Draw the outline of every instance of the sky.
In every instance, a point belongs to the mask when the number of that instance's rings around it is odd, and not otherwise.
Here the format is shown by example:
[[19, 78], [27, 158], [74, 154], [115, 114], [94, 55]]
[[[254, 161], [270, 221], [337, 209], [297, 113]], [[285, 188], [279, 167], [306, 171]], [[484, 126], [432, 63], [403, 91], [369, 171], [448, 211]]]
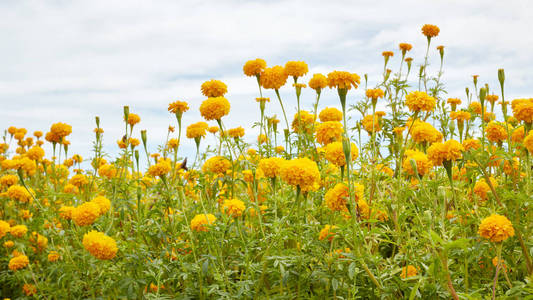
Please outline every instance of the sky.
[[[184, 126], [201, 120], [198, 107], [205, 98], [200, 91], [201, 83], [211, 79], [223, 80], [229, 88], [226, 97], [232, 105], [230, 114], [223, 119], [227, 128], [243, 126], [247, 132], [246, 139], [253, 142], [258, 132], [250, 126], [260, 118], [258, 106], [254, 99], [259, 96], [255, 78], [245, 77], [241, 68], [248, 59], [264, 58], [269, 66], [284, 65], [286, 61], [303, 60], [309, 65], [309, 73], [299, 82], [307, 82], [313, 73], [327, 73], [333, 70], [343, 70], [368, 75], [370, 88], [379, 81], [383, 67], [382, 51], [396, 51], [388, 66], [396, 72], [400, 63], [399, 42], [411, 43], [414, 70], [422, 63], [427, 41], [419, 31], [425, 23], [439, 25], [440, 35], [431, 42], [429, 72], [435, 76], [439, 63], [437, 45], [445, 45], [443, 81], [449, 97], [465, 98], [465, 87], [472, 89], [472, 74], [478, 74], [480, 84], [488, 83], [492, 91], [498, 91], [497, 69], [506, 69], [506, 99], [532, 97], [533, 76], [528, 73], [533, 69], [533, 20], [530, 16], [533, 3], [529, 1], [315, 1], [311, 0], [301, 1], [99, 1], [31, 1], [5, 0], [0, 2], [0, 35], [2, 39], [0, 77], [0, 130], [12, 126], [47, 132], [53, 123], [62, 122], [72, 125], [70, 154], [79, 153], [85, 158], [91, 157], [95, 116], [99, 116], [104, 133], [104, 150], [112, 155], [118, 152], [116, 141], [124, 135], [123, 106], [128, 105], [131, 112], [141, 115], [141, 122], [134, 130], [134, 137], [140, 138], [140, 129], [148, 130], [148, 145], [153, 152], [166, 139], [168, 125], [177, 126], [175, 117], [167, 112], [167, 105], [175, 100], [187, 101], [191, 109], [183, 117]], [[290, 117], [295, 113], [296, 102], [293, 88], [288, 84], [280, 90]], [[327, 89], [323, 93], [319, 109], [328, 106], [340, 107], [336, 91]], [[267, 105], [266, 115], [277, 114], [281, 120], [281, 111], [272, 91], [266, 91], [265, 96], [274, 100]], [[302, 91], [302, 109], [310, 109], [314, 100], [314, 90]], [[194, 156], [194, 141], [184, 139], [180, 151], [183, 156]], [[361, 88], [348, 94], [348, 103], [352, 104], [363, 96]], [[201, 144], [214, 143], [211, 138]]]

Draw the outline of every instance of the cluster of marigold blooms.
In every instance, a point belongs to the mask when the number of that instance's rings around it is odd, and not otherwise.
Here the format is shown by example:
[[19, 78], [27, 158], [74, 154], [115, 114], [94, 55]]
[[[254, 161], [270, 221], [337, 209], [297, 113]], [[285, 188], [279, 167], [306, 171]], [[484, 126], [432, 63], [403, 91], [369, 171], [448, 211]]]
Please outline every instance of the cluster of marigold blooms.
[[[221, 212], [233, 218], [240, 218], [248, 210], [252, 216], [267, 211], [267, 195], [275, 188], [277, 178], [303, 194], [323, 189], [325, 206], [334, 213], [340, 213], [346, 220], [355, 215], [349, 209], [351, 198], [357, 205], [357, 218], [385, 221], [390, 217], [377, 203], [368, 204], [365, 198], [365, 186], [348, 178], [339, 181], [335, 175], [341, 170], [341, 176], [359, 156], [359, 150], [355, 144], [346, 140], [345, 97], [349, 90], [358, 88], [361, 80], [357, 74], [344, 71], [333, 71], [326, 75], [314, 73], [307, 85], [297, 81], [308, 73], [308, 65], [301, 61], [289, 61], [283, 66], [268, 67], [263, 59], [247, 61], [243, 68], [244, 75], [256, 78], [261, 96], [256, 99], [261, 111], [261, 127], [257, 142], [258, 150], [250, 148], [243, 152], [245, 129], [241, 127], [226, 129], [222, 119], [230, 113], [230, 103], [224, 96], [227, 92], [226, 84], [218, 80], [208, 80], [201, 85], [201, 92], [207, 99], [200, 104], [200, 114], [207, 121], [217, 121], [213, 127], [203, 121], [186, 126], [186, 137], [194, 141], [198, 151], [201, 141], [209, 132], [220, 139], [218, 155], [208, 158], [203, 164], [201, 172], [213, 179], [229, 175], [234, 179], [238, 170], [246, 185], [250, 202], [228, 196], [229, 185], [222, 185], [216, 196]], [[61, 259], [59, 249], [47, 250], [48, 238], [36, 232], [27, 235], [28, 228], [23, 224], [39, 207], [58, 205], [56, 219], [44, 224], [45, 228], [63, 226], [60, 220], [71, 220], [76, 226], [90, 228], [102, 216], [112, 210], [112, 202], [103, 195], [99, 195], [88, 201], [74, 201], [70, 204], [52, 203], [46, 198], [35, 198], [37, 186], [29, 188], [23, 181], [47, 174], [50, 181], [62, 187], [63, 193], [81, 197], [84, 192], [94, 190], [94, 175], [81, 169], [82, 157], [77, 155], [67, 158], [69, 143], [67, 138], [72, 132], [71, 125], [56, 122], [44, 136], [45, 140], [53, 145], [54, 153], [52, 160], [45, 158], [43, 132], [35, 131], [33, 137], [26, 137], [27, 129], [10, 127], [7, 134], [17, 142], [16, 154], [8, 158], [9, 143], [0, 144], [0, 201], [20, 208], [20, 223], [12, 219], [0, 221], [0, 239], [6, 249], [14, 246], [13, 240], [27, 238], [34, 253], [48, 252], [48, 260], [52, 263]], [[392, 129], [397, 142], [410, 146], [402, 154], [399, 164], [414, 187], [423, 176], [430, 176], [434, 167], [442, 166], [453, 175], [451, 180], [463, 180], [470, 162], [461, 168], [454, 164], [466, 152], [484, 147], [480, 141], [468, 134], [468, 124], [480, 118], [484, 125], [484, 135], [493, 145], [487, 146], [488, 152], [501, 147], [508, 141], [512, 142], [516, 151], [533, 152], [533, 99], [518, 99], [511, 101], [512, 114], [503, 122], [495, 121], [494, 106], [498, 99], [498, 95], [483, 95], [480, 102], [471, 102], [467, 109], [457, 109], [463, 102], [455, 97], [446, 101], [451, 107], [450, 119], [457, 122], [459, 141], [453, 139], [443, 140], [443, 134], [427, 121], [435, 109], [437, 100], [423, 91], [413, 91], [405, 95], [405, 105], [413, 115], [403, 125]], [[176, 159], [181, 140], [182, 115], [189, 110], [188, 102], [176, 101], [168, 105], [168, 111], [176, 116], [179, 128], [178, 138], [168, 138], [163, 153], [153, 153], [146, 174], [128, 174], [139, 177], [149, 187], [157, 177], [164, 181], [179, 178], [186, 182], [185, 195], [197, 200], [194, 189], [200, 170], [176, 171]], [[298, 101], [301, 91], [308, 87], [316, 93], [316, 103], [312, 112], [300, 110], [294, 115], [290, 128], [279, 92], [291, 76]], [[297, 155], [277, 143], [279, 119], [275, 116], [269, 117], [264, 115], [266, 104], [271, 100], [263, 96], [263, 89], [274, 91], [283, 109], [286, 126], [284, 133], [285, 140], [297, 137], [308, 148]], [[83, 247], [96, 259], [111, 260], [118, 254], [117, 241], [102, 232], [90, 230], [82, 238]], [[482, 220], [478, 230], [479, 235], [495, 243], [500, 243], [514, 235], [513, 224], [504, 216], [494, 214]], [[90, 162], [102, 180], [114, 179], [122, 170], [99, 156]], [[207, 232], [218, 220], [213, 212], [196, 214], [190, 221], [189, 228], [194, 232]], [[381, 131], [385, 112], [377, 111], [360, 119], [361, 126], [371, 137]], [[327, 87], [338, 91], [343, 111], [333, 107], [326, 107], [318, 113], [317, 108], [321, 93]], [[473, 192], [482, 201], [487, 200], [492, 188], [497, 187], [497, 179], [490, 177], [488, 182], [483, 178], [476, 181]], [[14, 250], [7, 268], [14, 272], [27, 267], [31, 263], [27, 254]], [[133, 150], [142, 143], [131, 135], [116, 142], [120, 148]], [[366, 89], [365, 95], [374, 105], [386, 95], [382, 88]], [[504, 162], [504, 173], [514, 176], [525, 176], [519, 170], [518, 154], [513, 163]], [[327, 224], [318, 235], [319, 240], [332, 241], [337, 226]], [[139, 116], [128, 111], [124, 121], [129, 125], [130, 133], [141, 120]], [[429, 40], [439, 34], [439, 28], [433, 25], [426, 25], [421, 30]], [[417, 275], [416, 266], [408, 265], [403, 268], [401, 278]], [[377, 163], [376, 168], [391, 178], [395, 173], [390, 166]], [[413, 46], [402, 42], [399, 46], [403, 58]], [[27, 296], [35, 292], [35, 287], [26, 283], [23, 288]], [[63, 149], [65, 157], [61, 164], [56, 164], [56, 153], [61, 155]], [[227, 156], [220, 153], [224, 143], [235, 147], [227, 147]], [[141, 140], [146, 150], [146, 132], [141, 131]], [[350, 252], [348, 248], [334, 250], [339, 255]], [[383, 55], [386, 63], [393, 53], [386, 51]], [[99, 138], [104, 132], [98, 126], [94, 131]], [[501, 101], [502, 111], [507, 112], [507, 102]], [[404, 58], [410, 68], [412, 59]], [[174, 153], [174, 161], [169, 157], [168, 153]], [[69, 177], [71, 167], [75, 174]], [[169, 127], [169, 135], [175, 128]], [[490, 113], [486, 110], [490, 102]]]

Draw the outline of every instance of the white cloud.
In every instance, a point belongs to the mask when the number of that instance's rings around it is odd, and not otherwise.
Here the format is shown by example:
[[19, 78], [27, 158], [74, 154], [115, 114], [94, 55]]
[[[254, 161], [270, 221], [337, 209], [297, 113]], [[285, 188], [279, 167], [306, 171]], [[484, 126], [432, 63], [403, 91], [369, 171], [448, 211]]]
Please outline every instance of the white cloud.
[[[396, 50], [399, 42], [413, 43], [414, 68], [422, 61], [425, 51], [425, 37], [420, 34], [421, 24], [430, 23], [440, 25], [441, 33], [431, 45], [432, 73], [438, 68], [438, 55], [434, 47], [441, 44], [446, 46], [444, 81], [451, 95], [463, 97], [465, 86], [471, 86], [471, 74], [479, 74], [481, 83], [488, 82], [494, 91], [497, 87], [496, 69], [505, 67], [507, 77], [506, 89], [509, 98], [528, 96], [528, 88], [533, 82], [527, 71], [533, 67], [533, 36], [529, 32], [533, 22], [528, 13], [532, 8], [528, 1], [386, 1], [236, 1], [95, 1], [73, 2], [56, 1], [2, 2], [0, 6], [5, 13], [0, 22], [3, 43], [0, 54], [4, 59], [0, 73], [0, 129], [13, 125], [34, 130], [47, 130], [53, 122], [65, 122], [73, 125], [72, 150], [87, 157], [90, 153], [94, 116], [100, 116], [105, 132], [106, 151], [113, 153], [116, 149], [115, 140], [122, 136], [122, 105], [128, 105], [143, 118], [138, 129], [148, 129], [151, 145], [163, 143], [168, 125], [175, 125], [175, 120], [166, 110], [168, 103], [177, 99], [187, 100], [192, 108], [184, 117], [184, 125], [199, 120], [200, 86], [203, 81], [214, 78], [224, 80], [228, 85], [232, 111], [226, 121], [228, 127], [239, 126], [248, 127], [260, 116], [254, 99], [257, 95], [256, 80], [242, 76], [242, 65], [248, 59], [262, 57], [271, 65], [284, 63], [288, 60], [306, 60], [312, 72], [327, 72], [333, 69], [345, 69], [361, 74], [368, 73], [371, 85], [379, 80], [383, 62], [381, 51]], [[287, 86], [282, 93], [292, 116], [296, 103], [291, 89]], [[337, 104], [336, 94], [328, 90], [321, 101], [321, 107]], [[267, 108], [269, 114], [282, 115], [274, 94], [269, 92], [272, 101]], [[309, 109], [314, 98], [312, 91], [305, 91], [302, 106]], [[183, 150], [190, 157], [194, 151], [193, 143], [186, 140]], [[396, 69], [399, 63], [399, 53], [395, 55], [388, 66]]]

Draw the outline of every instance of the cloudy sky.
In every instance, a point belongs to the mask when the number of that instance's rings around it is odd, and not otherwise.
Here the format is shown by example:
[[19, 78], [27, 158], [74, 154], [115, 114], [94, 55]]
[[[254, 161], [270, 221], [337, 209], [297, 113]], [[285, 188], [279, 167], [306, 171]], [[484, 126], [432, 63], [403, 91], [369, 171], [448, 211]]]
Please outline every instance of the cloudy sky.
[[[246, 128], [260, 116], [254, 98], [258, 96], [255, 79], [244, 77], [242, 67], [247, 60], [259, 57], [265, 59], [270, 66], [282, 64], [289, 60], [304, 60], [309, 64], [310, 72], [304, 82], [314, 73], [344, 70], [369, 75], [370, 86], [378, 82], [383, 63], [382, 50], [394, 50], [396, 54], [389, 64], [395, 70], [399, 64], [398, 42], [413, 43], [414, 66], [422, 62], [426, 43], [419, 30], [424, 23], [437, 24], [442, 32], [432, 43], [430, 72], [435, 73], [438, 66], [438, 53], [433, 46], [445, 45], [445, 71], [443, 78], [450, 96], [464, 98], [464, 87], [472, 85], [471, 74], [480, 74], [480, 83], [487, 83], [495, 90], [497, 86], [497, 68], [506, 68], [508, 98], [531, 97], [533, 58], [533, 19], [529, 16], [533, 5], [530, 1], [282, 1], [37, 1], [5, 0], [1, 2], [0, 32], [2, 39], [0, 77], [0, 129], [10, 126], [25, 127], [30, 131], [49, 129], [52, 123], [65, 122], [73, 126], [71, 139], [73, 152], [89, 157], [93, 138], [94, 116], [100, 116], [107, 153], [117, 153], [116, 140], [123, 136], [122, 109], [125, 104], [143, 119], [134, 136], [139, 137], [139, 129], [148, 129], [149, 144], [153, 147], [163, 142], [169, 125], [176, 125], [174, 117], [167, 112], [167, 104], [176, 100], [188, 101], [191, 108], [184, 116], [184, 125], [200, 120], [199, 105], [204, 98], [200, 91], [201, 82], [211, 79], [220, 79], [229, 85], [227, 97], [233, 106], [225, 122], [228, 127], [242, 126]], [[292, 116], [296, 104], [292, 89], [288, 85], [281, 91]], [[320, 107], [339, 105], [336, 93], [326, 90]], [[303, 91], [303, 108], [310, 108], [314, 96], [311, 91]], [[270, 102], [266, 113], [281, 116], [278, 102]], [[183, 141], [183, 153], [190, 156], [194, 148], [193, 141]], [[360, 91], [350, 93], [349, 100], [352, 104], [360, 96]], [[250, 129], [247, 136], [252, 141], [254, 132]], [[275, 94], [266, 94], [274, 100]]]

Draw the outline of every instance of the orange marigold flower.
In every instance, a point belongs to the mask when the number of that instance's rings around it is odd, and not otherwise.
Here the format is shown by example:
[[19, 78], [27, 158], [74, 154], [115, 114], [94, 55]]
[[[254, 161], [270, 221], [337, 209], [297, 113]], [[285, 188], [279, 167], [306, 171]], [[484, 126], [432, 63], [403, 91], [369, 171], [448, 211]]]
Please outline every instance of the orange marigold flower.
[[371, 99], [376, 99], [385, 97], [384, 96], [384, 91], [378, 88], [374, 89], [367, 89], [366, 92], [366, 96]]
[[284, 68], [281, 66], [275, 66], [271, 68], [265, 68], [263, 72], [261, 73], [260, 78], [260, 83], [263, 88], [268, 89], [273, 89], [277, 90], [281, 88], [286, 82], [288, 75]]
[[100, 215], [100, 207], [96, 203], [90, 202], [85, 202], [72, 210], [71, 215], [73, 221], [79, 226], [85, 226], [93, 224]]
[[10, 259], [8, 266], [9, 269], [13, 271], [16, 271], [24, 268], [29, 265], [29, 260], [27, 256], [25, 255], [18, 255], [20, 256], [16, 256]]
[[230, 103], [226, 98], [222, 97], [212, 97], [214, 98], [209, 98], [203, 101], [200, 107], [200, 111], [202, 116], [207, 120], [220, 120], [224, 116], [228, 114], [230, 110]]
[[171, 163], [169, 159], [159, 159], [157, 163], [149, 167], [148, 172], [147, 170], [148, 175], [152, 176], [153, 177], [159, 176], [159, 177], [163, 176], [167, 174], [171, 171]]
[[507, 139], [507, 132], [505, 128], [501, 123], [493, 121], [491, 121], [485, 128], [485, 132], [486, 136], [489, 141], [497, 143], [503, 141]]
[[208, 231], [208, 228], [205, 226], [214, 224], [217, 219], [213, 214], [198, 214], [191, 220], [190, 224], [191, 230], [199, 232], [201, 231], [206, 232]]
[[270, 157], [272, 158], [267, 158], [259, 160], [258, 169], [259, 169], [263, 172], [264, 176], [269, 178], [273, 178], [280, 175], [281, 166], [286, 161], [282, 158], [276, 157]]
[[381, 119], [377, 114], [375, 115], [366, 115], [361, 121], [361, 123], [364, 129], [370, 134], [372, 134], [372, 132], [377, 132], [381, 131]]
[[411, 50], [412, 49], [412, 45], [408, 43], [400, 43], [399, 45], [399, 49], [401, 50], [404, 55], [405, 55], [406, 52]]
[[357, 74], [344, 71], [334, 71], [327, 74], [328, 85], [330, 88], [345, 89], [349, 90], [352, 86], [356, 89], [360, 83], [360, 78]]
[[405, 158], [402, 165], [406, 172], [411, 175], [415, 176], [415, 171], [411, 162], [414, 161], [418, 175], [421, 177], [428, 173], [432, 167], [432, 163], [428, 158], [426, 154], [417, 150], [407, 150], [405, 153]]
[[473, 102], [469, 105], [469, 109], [476, 114], [481, 114], [482, 112], [482, 107], [480, 102]]
[[[330, 162], [335, 165], [339, 167], [346, 165], [346, 160], [343, 148], [342, 142], [333, 142], [325, 146], [325, 158]], [[351, 160], [354, 161], [358, 156], [358, 149], [354, 143], [351, 143]]]
[[10, 228], [10, 224], [2, 220], [0, 220], [0, 239], [4, 237], [8, 232], [9, 234]]
[[434, 143], [428, 148], [427, 153], [428, 158], [432, 161], [434, 165], [441, 165], [445, 161], [454, 161], [462, 157], [462, 151], [464, 151], [462, 144], [455, 140], [449, 140], [444, 143], [439, 143], [441, 142]]
[[492, 215], [482, 220], [481, 224], [479, 226], [478, 233], [480, 236], [491, 240], [489, 241], [497, 243], [504, 241], [508, 238], [514, 236], [514, 229], [512, 223], [504, 216], [496, 214], [492, 214]]
[[[295, 114], [291, 125], [294, 132], [303, 132], [310, 133], [313, 129], [313, 125], [315, 121], [315, 116], [307, 111], [301, 109], [300, 114], [296, 113]], [[301, 124], [300, 126], [300, 122], [301, 120]]]
[[209, 127], [207, 123], [203, 122], [198, 122], [190, 125], [186, 128], [186, 136], [191, 139], [205, 137], [207, 128]]
[[395, 54], [394, 53], [393, 51], [383, 51], [382, 54], [382, 56], [387, 57], [391, 57]]
[[91, 230], [83, 236], [82, 243], [84, 247], [90, 254], [98, 259], [103, 260], [109, 260], [114, 258], [118, 250], [116, 242], [114, 239], [104, 234], [104, 233], [93, 230]]
[[434, 37], [438, 36], [440, 30], [438, 26], [429, 24], [425, 24], [422, 28], [422, 32], [428, 39]]
[[285, 65], [285, 72], [286, 72], [288, 76], [299, 77], [304, 76], [308, 71], [308, 66], [305, 62], [301, 61], [288, 61]]
[[478, 149], [481, 147], [481, 143], [478, 140], [474, 139], [465, 139], [462, 144], [465, 149], [465, 151], [469, 151], [471, 149]]
[[204, 164], [202, 168], [203, 172], [211, 172], [217, 174], [225, 174], [227, 170], [231, 167], [231, 162], [226, 158], [222, 156], [216, 156], [209, 158]]
[[170, 103], [168, 106], [168, 111], [172, 113], [181, 113], [185, 112], [190, 109], [189, 108], [188, 103], [183, 101], [177, 101]]
[[317, 92], [326, 87], [328, 82], [326, 76], [322, 75], [324, 74], [317, 73], [315, 74], [313, 74], [313, 76], [309, 81], [308, 83], [309, 87], [317, 91]]
[[533, 154], [533, 131], [530, 131], [526, 138], [524, 139], [523, 144], [529, 152], [529, 153]]
[[[413, 140], [417, 143], [429, 143], [440, 142], [443, 137], [441, 132], [436, 129], [430, 124], [426, 122], [416, 120], [412, 126], [411, 130], [411, 135]], [[412, 124], [408, 121], [408, 125]]]
[[336, 108], [332, 107], [331, 108], [327, 107], [326, 107], [319, 113], [319, 117], [321, 122], [336, 121], [340, 122], [343, 118], [343, 115], [341, 111]]
[[410, 111], [417, 112], [423, 111], [430, 112], [434, 110], [436, 103], [436, 99], [430, 96], [426, 93], [421, 91], [414, 91], [407, 94], [405, 104], [409, 107]]
[[242, 138], [245, 134], [245, 130], [240, 125], [239, 127], [230, 129], [228, 130], [228, 134], [230, 137], [237, 138]]
[[267, 64], [266, 64], [265, 60], [258, 58], [256, 59], [247, 61], [243, 67], [243, 71], [246, 76], [257, 76], [261, 74], [266, 67]]
[[227, 85], [221, 81], [220, 80], [216, 80], [212, 79], [214, 80], [205, 81], [201, 86], [201, 90], [203, 95], [209, 98], [220, 97], [224, 96], [227, 92]]
[[131, 126], [133, 126], [137, 124], [141, 121], [141, 119], [139, 115], [133, 113], [129, 113], [128, 116], [127, 123]]
[[298, 158], [296, 159], [290, 160], [283, 163], [280, 172], [281, 178], [287, 183], [292, 186], [299, 187], [304, 192], [310, 191], [315, 189], [315, 184], [319, 182], [320, 178], [320, 173], [318, 169], [317, 164], [313, 161], [307, 158]]
[[238, 199], [228, 199], [223, 202], [222, 207], [222, 211], [229, 216], [234, 217], [240, 217], [245, 209], [246, 208], [244, 202]]
[[22, 288], [24, 294], [29, 297], [37, 293], [37, 289], [34, 285], [25, 283]]
[[339, 227], [332, 225], [334, 226], [329, 225], [325, 225], [323, 229], [320, 231], [319, 236], [319, 240], [322, 240], [327, 239], [328, 241], [332, 241], [335, 236], [335, 234], [334, 230]]
[[340, 122], [334, 121], [327, 121], [329, 122], [320, 123], [316, 128], [316, 138], [317, 142], [323, 145], [326, 145], [330, 143], [341, 139], [341, 136], [343, 132], [343, 126]]
[[412, 265], [409, 265], [407, 266], [402, 268], [402, 271], [400, 275], [402, 279], [404, 279], [415, 276], [418, 274], [417, 268]]
[[514, 117], [517, 119], [526, 123], [533, 123], [533, 98], [528, 98], [530, 99], [517, 99], [512, 101], [511, 105], [513, 112]]
[[471, 115], [469, 112], [463, 111], [456, 111], [458, 112], [453, 111], [451, 112], [450, 113], [450, 117], [452, 120], [456, 120], [459, 122], [463, 122], [471, 119]]

